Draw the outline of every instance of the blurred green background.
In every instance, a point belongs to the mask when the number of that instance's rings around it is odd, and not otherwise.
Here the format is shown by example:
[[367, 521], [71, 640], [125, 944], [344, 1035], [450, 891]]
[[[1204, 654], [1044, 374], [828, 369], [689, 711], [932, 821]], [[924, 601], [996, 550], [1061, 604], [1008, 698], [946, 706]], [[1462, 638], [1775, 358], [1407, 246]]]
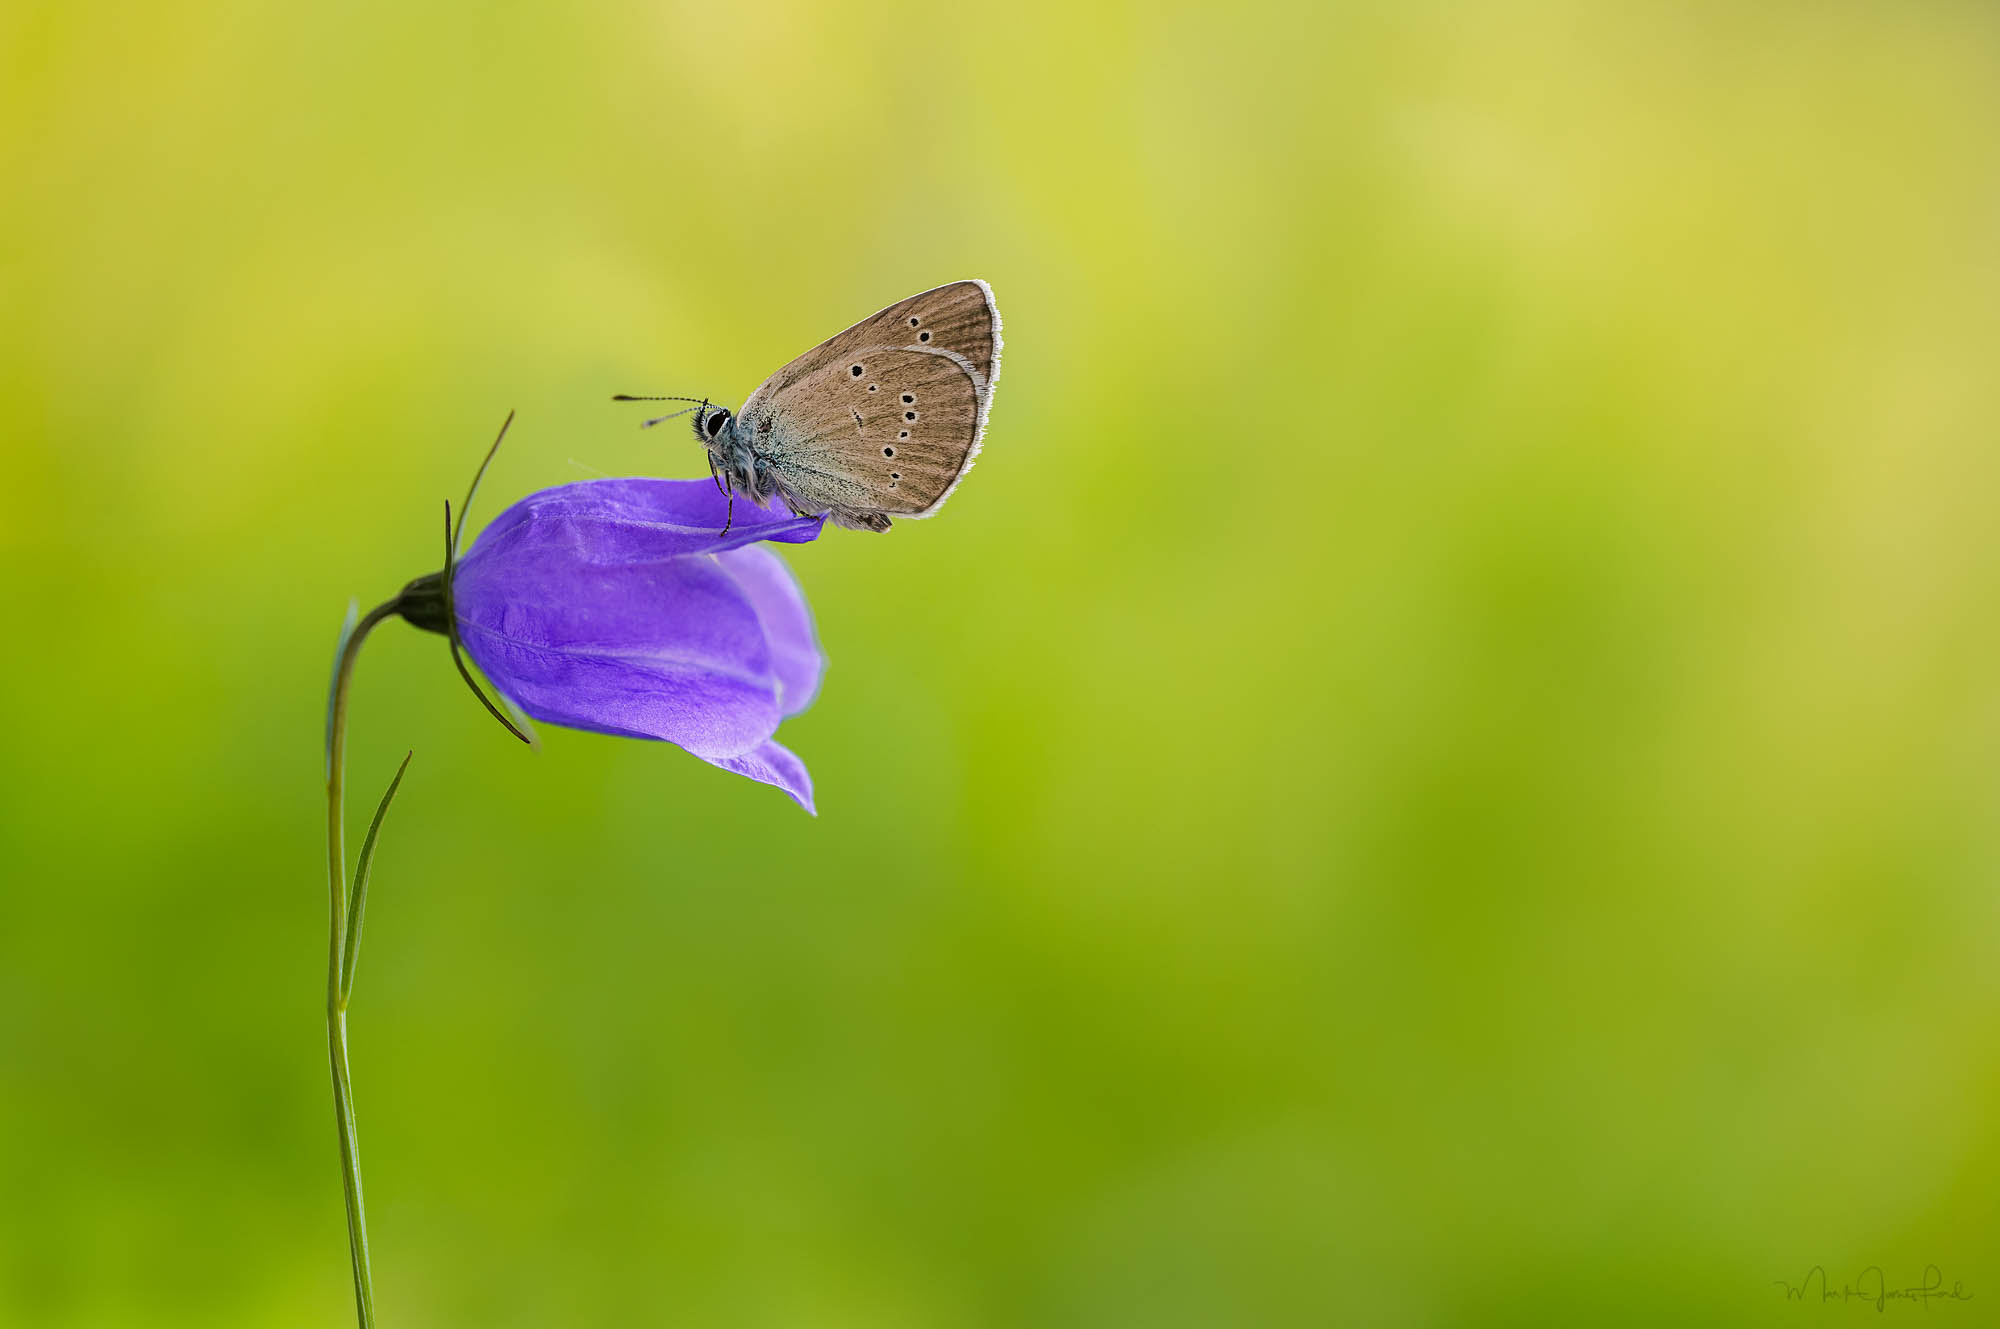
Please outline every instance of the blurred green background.
[[1932, 1314], [1975, 1324], [2000, 1300], [2000, 675], [2000, 247], [2000, 20], [1972, 3], [1018, 5], [348, 5], [9, 5], [0, 15], [0, 613], [0, 890], [0, 1323], [15, 1327], [344, 1325], [352, 1316], [323, 1036], [322, 701], [339, 616], [438, 564], [440, 516], [510, 406], [521, 414], [474, 522], [530, 488], [605, 473], [706, 474], [681, 426], [643, 434], [613, 391], [744, 395], [787, 358], [897, 297], [964, 275], [994, 283], [1009, 349], [983, 462], [940, 519], [789, 550], [833, 660], [820, 700], [781, 733], [817, 777], [821, 817], [664, 746], [549, 731], [539, 756], [517, 748], [463, 693], [439, 640], [393, 625], [361, 659], [350, 770], [356, 826], [407, 746], [417, 753], [380, 854], [352, 1027], [379, 1301], [385, 1326], [1143, 1327], [1806, 1323], [1858, 1308], [1789, 1305], [1775, 1280], [1940, 1268], [1979, 1298]]

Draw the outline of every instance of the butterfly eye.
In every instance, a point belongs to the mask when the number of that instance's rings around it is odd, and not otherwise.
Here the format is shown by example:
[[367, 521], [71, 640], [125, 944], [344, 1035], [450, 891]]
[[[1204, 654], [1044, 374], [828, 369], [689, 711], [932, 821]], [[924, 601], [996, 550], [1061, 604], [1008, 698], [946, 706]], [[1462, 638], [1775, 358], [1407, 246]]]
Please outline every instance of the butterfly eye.
[[714, 415], [710, 416], [705, 425], [706, 434], [711, 439], [717, 437], [730, 418], [728, 411], [717, 411]]

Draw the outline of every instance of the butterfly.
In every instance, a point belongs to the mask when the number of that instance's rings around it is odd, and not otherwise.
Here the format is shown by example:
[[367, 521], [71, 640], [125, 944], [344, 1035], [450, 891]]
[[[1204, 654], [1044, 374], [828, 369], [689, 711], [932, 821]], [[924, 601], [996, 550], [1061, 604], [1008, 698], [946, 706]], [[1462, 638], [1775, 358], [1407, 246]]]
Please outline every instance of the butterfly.
[[[644, 422], [649, 426], [692, 413], [695, 436], [706, 447], [711, 473], [732, 504], [737, 493], [766, 508], [781, 500], [797, 515], [827, 514], [840, 527], [880, 532], [890, 529], [893, 517], [924, 518], [937, 512], [977, 458], [1000, 368], [1002, 320], [985, 281], [967, 280], [939, 286], [889, 306], [808, 351], [769, 377], [734, 413], [705, 399], [687, 410]], [[621, 396], [616, 401], [696, 399]]]

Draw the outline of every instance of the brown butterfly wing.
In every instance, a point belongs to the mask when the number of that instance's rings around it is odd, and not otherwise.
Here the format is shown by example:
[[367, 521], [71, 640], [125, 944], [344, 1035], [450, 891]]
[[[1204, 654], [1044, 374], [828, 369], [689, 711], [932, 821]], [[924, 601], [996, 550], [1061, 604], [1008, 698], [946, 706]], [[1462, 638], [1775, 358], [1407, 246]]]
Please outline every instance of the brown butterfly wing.
[[795, 359], [773, 375], [750, 400], [779, 391], [831, 361], [858, 350], [881, 346], [898, 346], [947, 351], [964, 358], [975, 375], [981, 395], [988, 393], [997, 379], [1002, 346], [1000, 317], [988, 286], [981, 280], [963, 280], [940, 286], [905, 299], [856, 324]]
[[771, 474], [796, 511], [829, 511], [840, 524], [874, 530], [887, 530], [890, 515], [921, 517], [935, 512], [976, 458], [1000, 363], [1000, 320], [985, 283], [965, 280], [910, 297], [864, 320], [787, 365], [756, 391], [739, 412], [737, 427], [767, 461]]
[[[773, 477], [796, 511], [831, 511], [838, 522], [867, 529], [886, 529], [888, 516], [920, 517], [934, 512], [972, 461], [983, 415], [983, 402], [971, 370], [959, 358], [943, 352], [880, 347], [857, 352], [799, 378], [768, 404], [747, 405], [738, 428], [747, 426]], [[863, 376], [852, 375], [853, 365], [863, 366]]]

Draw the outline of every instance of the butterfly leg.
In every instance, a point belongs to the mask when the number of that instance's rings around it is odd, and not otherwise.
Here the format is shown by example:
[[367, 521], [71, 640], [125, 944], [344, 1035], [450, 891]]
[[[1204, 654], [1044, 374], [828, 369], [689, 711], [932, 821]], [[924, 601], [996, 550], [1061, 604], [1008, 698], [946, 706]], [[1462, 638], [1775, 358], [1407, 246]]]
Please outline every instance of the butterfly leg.
[[726, 537], [733, 524], [733, 514], [734, 488], [727, 490], [728, 500], [728, 505], [725, 525], [718, 538]]

